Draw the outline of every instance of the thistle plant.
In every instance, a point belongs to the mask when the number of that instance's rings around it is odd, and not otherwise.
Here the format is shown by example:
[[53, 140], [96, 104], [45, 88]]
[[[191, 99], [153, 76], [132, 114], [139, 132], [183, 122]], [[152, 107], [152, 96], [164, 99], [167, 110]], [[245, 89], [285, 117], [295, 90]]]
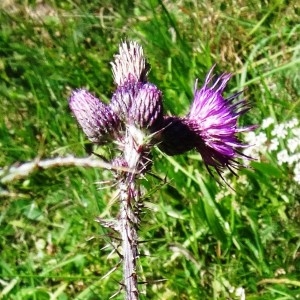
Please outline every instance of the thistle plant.
[[86, 90], [80, 89], [73, 91], [69, 99], [69, 105], [76, 119], [89, 140], [93, 143], [100, 145], [110, 142], [112, 146], [116, 147], [118, 153], [111, 163], [115, 172], [115, 178], [118, 188], [119, 212], [114, 221], [98, 220], [103, 226], [111, 228], [119, 234], [122, 246], [123, 276], [123, 285], [127, 299], [139, 299], [137, 266], [138, 250], [138, 231], [140, 224], [143, 197], [138, 180], [150, 170], [152, 162], [151, 149], [156, 146], [167, 155], [177, 155], [195, 149], [199, 152], [210, 173], [212, 167], [220, 176], [225, 167], [235, 173], [234, 169], [240, 166], [239, 158], [249, 158], [243, 154], [243, 149], [247, 147], [238, 137], [239, 132], [252, 130], [251, 126], [240, 128], [237, 123], [238, 117], [248, 111], [249, 107], [244, 100], [234, 101], [240, 94], [239, 92], [227, 98], [223, 98], [223, 92], [231, 75], [226, 73], [215, 79], [212, 75], [214, 68], [210, 70], [201, 89], [195, 88], [194, 100], [186, 117], [168, 116], [164, 115], [163, 111], [162, 92], [153, 84], [148, 82], [147, 77], [150, 67], [145, 58], [142, 47], [135, 42], [123, 42], [119, 48], [119, 52], [112, 63], [112, 68], [116, 89], [109, 104], [106, 105]]

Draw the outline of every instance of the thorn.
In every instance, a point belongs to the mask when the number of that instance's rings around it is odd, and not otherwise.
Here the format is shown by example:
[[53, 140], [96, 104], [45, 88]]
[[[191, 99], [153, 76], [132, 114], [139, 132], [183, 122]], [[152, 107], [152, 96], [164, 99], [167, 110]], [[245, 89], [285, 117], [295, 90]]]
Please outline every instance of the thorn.
[[114, 267], [103, 276], [102, 275], [101, 280], [106, 278], [107, 277], [117, 269], [120, 265], [122, 261], [119, 261]]
[[115, 297], [120, 294], [124, 287], [122, 285], [117, 292], [112, 295], [109, 299], [113, 299]]
[[111, 220], [106, 220], [99, 217], [98, 216], [95, 220], [95, 221], [100, 223], [103, 227], [112, 229], [114, 231], [120, 233], [120, 230], [119, 225], [117, 221], [113, 219]]

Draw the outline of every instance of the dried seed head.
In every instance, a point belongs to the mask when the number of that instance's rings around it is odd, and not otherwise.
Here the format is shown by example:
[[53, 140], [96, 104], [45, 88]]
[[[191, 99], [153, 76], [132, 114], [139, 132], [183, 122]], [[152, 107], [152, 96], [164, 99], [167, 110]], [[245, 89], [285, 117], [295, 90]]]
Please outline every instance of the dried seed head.
[[129, 82], [133, 83], [140, 82], [147, 82], [147, 75], [150, 69], [150, 65], [146, 61], [144, 55], [143, 48], [136, 42], [131, 41], [129, 42], [124, 42], [120, 44], [119, 49], [119, 54], [114, 56], [114, 60], [115, 61], [111, 62], [112, 67], [113, 75], [115, 82], [119, 87]]
[[110, 108], [104, 104], [98, 99], [87, 91], [83, 89], [78, 89], [73, 91], [69, 99], [69, 105], [73, 113], [79, 124], [90, 141], [94, 143], [100, 144], [104, 142], [108, 139], [112, 137], [118, 128], [119, 122], [118, 118]]

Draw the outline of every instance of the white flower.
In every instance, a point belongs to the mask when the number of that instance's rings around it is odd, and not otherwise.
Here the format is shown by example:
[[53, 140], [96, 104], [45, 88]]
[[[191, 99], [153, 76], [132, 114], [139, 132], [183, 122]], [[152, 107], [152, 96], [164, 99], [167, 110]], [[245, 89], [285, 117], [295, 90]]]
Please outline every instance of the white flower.
[[262, 132], [261, 132], [256, 135], [254, 142], [254, 144], [250, 144], [250, 147], [248, 148], [255, 148], [257, 152], [262, 153], [266, 152], [267, 148], [267, 143], [268, 139], [266, 133]]
[[[260, 162], [261, 153], [262, 154], [266, 151], [272, 152], [276, 155], [277, 159], [279, 165], [286, 164], [290, 167], [294, 168], [294, 181], [300, 184], [300, 127], [295, 127], [300, 124], [300, 122], [297, 118], [293, 118], [285, 123], [276, 124], [271, 132], [272, 139], [268, 139], [268, 137], [264, 131], [258, 133], [252, 132], [248, 132], [244, 137], [246, 141], [251, 147], [244, 149], [243, 153], [248, 156], [250, 156]], [[270, 127], [277, 121], [270, 116], [262, 121], [261, 129], [265, 129]], [[246, 159], [245, 164], [246, 165], [250, 164]]]
[[250, 132], [245, 133], [244, 138], [246, 142], [250, 145], [254, 145], [256, 141], [256, 136], [255, 132], [252, 131]]
[[245, 289], [242, 287], [238, 287], [237, 289], [236, 287], [235, 294], [236, 296], [241, 298], [238, 299], [242, 300], [245, 300], [246, 298], [245, 293]]
[[299, 185], [300, 183], [300, 162], [299, 162], [295, 165], [294, 172], [294, 177], [295, 183], [296, 181]]
[[[243, 154], [246, 156], [250, 157], [257, 161], [260, 161], [260, 155], [258, 149], [257, 150], [255, 146], [251, 146], [253, 147], [249, 147], [243, 150]], [[251, 161], [248, 159], [243, 159], [243, 165], [247, 166], [249, 165]]]
[[300, 137], [300, 127], [295, 127], [297, 128], [292, 128], [291, 131], [292, 134], [297, 137]]
[[[249, 147], [243, 151], [244, 154], [252, 157], [258, 161], [260, 161], [260, 157], [265, 151], [272, 152], [276, 155], [277, 159], [279, 165], [286, 164], [290, 167], [294, 169], [294, 181], [300, 184], [300, 126], [299, 128], [300, 121], [296, 118], [289, 120], [285, 123], [273, 124], [277, 121], [270, 116], [262, 121], [261, 130], [266, 129], [271, 127], [271, 133], [272, 139], [269, 139], [264, 130], [258, 133], [250, 132], [245, 135], [245, 139], [251, 147]], [[245, 161], [246, 166], [248, 161]]]
[[294, 118], [292, 119], [285, 124], [285, 128], [286, 128], [290, 129], [295, 127], [295, 126], [299, 125], [299, 120], [296, 118]]
[[262, 122], [261, 128], [264, 129], [268, 128], [271, 124], [273, 124], [275, 120], [271, 117], [267, 117], [269, 118], [264, 119]]
[[259, 145], [260, 146], [265, 145], [265, 143], [266, 143], [268, 139], [265, 133], [264, 132], [260, 132], [256, 137], [256, 141], [255, 145]]
[[278, 124], [274, 126], [274, 128], [271, 133], [272, 136], [275, 136], [279, 138], [284, 138], [286, 137], [288, 133], [284, 125], [285, 124]]
[[[258, 133], [257, 136], [254, 132], [250, 132], [246, 134], [245, 135], [245, 140], [250, 147], [247, 150], [249, 151], [245, 151], [243, 153], [247, 155], [254, 152], [260, 151], [264, 151], [266, 143], [268, 140], [266, 133], [262, 132]], [[245, 153], [246, 152], [247, 152], [247, 154]]]
[[296, 138], [292, 138], [287, 141], [287, 145], [289, 150], [291, 153], [295, 153], [296, 149], [300, 146], [300, 137], [294, 137]]
[[281, 165], [284, 163], [287, 163], [289, 160], [289, 155], [286, 149], [283, 150], [279, 152], [278, 152], [277, 156], [278, 164]]
[[277, 138], [273, 138], [275, 139], [272, 139], [270, 144], [268, 148], [269, 151], [276, 151], [278, 148], [279, 144], [279, 140]]
[[294, 174], [296, 175], [300, 175], [300, 162], [298, 162], [295, 166], [294, 170]]
[[115, 61], [111, 62], [114, 80], [117, 85], [120, 86], [129, 81], [137, 82], [140, 81], [145, 81], [150, 68], [146, 61], [144, 54], [143, 49], [137, 42], [131, 42], [133, 41], [128, 42], [124, 41], [119, 46], [119, 54], [114, 56], [114, 60]]
[[289, 158], [289, 164], [291, 164], [291, 165], [295, 163], [298, 163], [300, 160], [300, 153], [298, 153], [291, 155]]

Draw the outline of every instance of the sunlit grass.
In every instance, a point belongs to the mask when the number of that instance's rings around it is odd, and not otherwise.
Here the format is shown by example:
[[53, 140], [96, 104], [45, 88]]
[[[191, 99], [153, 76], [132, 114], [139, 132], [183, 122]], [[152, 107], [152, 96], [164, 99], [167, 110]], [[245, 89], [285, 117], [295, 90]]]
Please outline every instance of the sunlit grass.
[[[0, 123], [1, 167], [41, 158], [70, 155], [86, 156], [87, 142], [68, 109], [67, 99], [72, 89], [84, 86], [106, 102], [110, 100], [114, 87], [109, 64], [122, 38], [134, 39], [141, 43], [152, 66], [150, 78], [163, 92], [166, 113], [185, 115], [193, 98], [194, 81], [199, 77], [200, 84], [211, 65], [215, 64], [218, 72], [228, 71], [234, 73], [227, 93], [245, 89], [244, 95], [254, 108], [240, 123], [247, 124], [261, 124], [264, 119], [272, 117], [276, 124], [285, 123], [294, 118], [299, 119], [300, 103], [299, 6], [296, 0], [288, 2], [232, 1], [227, 2], [171, 1], [149, 1], [135, 2], [104, 1], [100, 6], [98, 2], [82, 1], [78, 4], [71, 1], [26, 2], [6, 1], [0, 4]], [[266, 134], [267, 140], [263, 147], [253, 146], [259, 153], [251, 168], [241, 170], [237, 178], [226, 174], [226, 179], [234, 189], [217, 184], [204, 167], [198, 154], [192, 152], [184, 156], [166, 157], [158, 150], [154, 151], [154, 177], [150, 175], [142, 183], [145, 188], [145, 212], [140, 231], [140, 258], [139, 274], [141, 283], [142, 299], [243, 299], [239, 292], [245, 292], [247, 299], [297, 299], [300, 295], [299, 279], [300, 261], [300, 225], [299, 184], [294, 179], [294, 165], [278, 163], [277, 153], [288, 148], [288, 138], [280, 139], [278, 151], [269, 151], [267, 147], [274, 138], [270, 128], [257, 128], [257, 145], [259, 132]], [[114, 216], [114, 188], [107, 183], [107, 188], [99, 190], [96, 182], [112, 180], [109, 170], [93, 170], [70, 168], [60, 168], [44, 171], [38, 170], [27, 178], [1, 185], [0, 236], [0, 294], [3, 299], [79, 299], [107, 299], [119, 290], [122, 277], [119, 256], [113, 250], [119, 244], [110, 240], [107, 231], [94, 221], [97, 216], [108, 218]], [[123, 299], [122, 292], [114, 299]], [[100, 150], [101, 154], [107, 154], [107, 150]]]

